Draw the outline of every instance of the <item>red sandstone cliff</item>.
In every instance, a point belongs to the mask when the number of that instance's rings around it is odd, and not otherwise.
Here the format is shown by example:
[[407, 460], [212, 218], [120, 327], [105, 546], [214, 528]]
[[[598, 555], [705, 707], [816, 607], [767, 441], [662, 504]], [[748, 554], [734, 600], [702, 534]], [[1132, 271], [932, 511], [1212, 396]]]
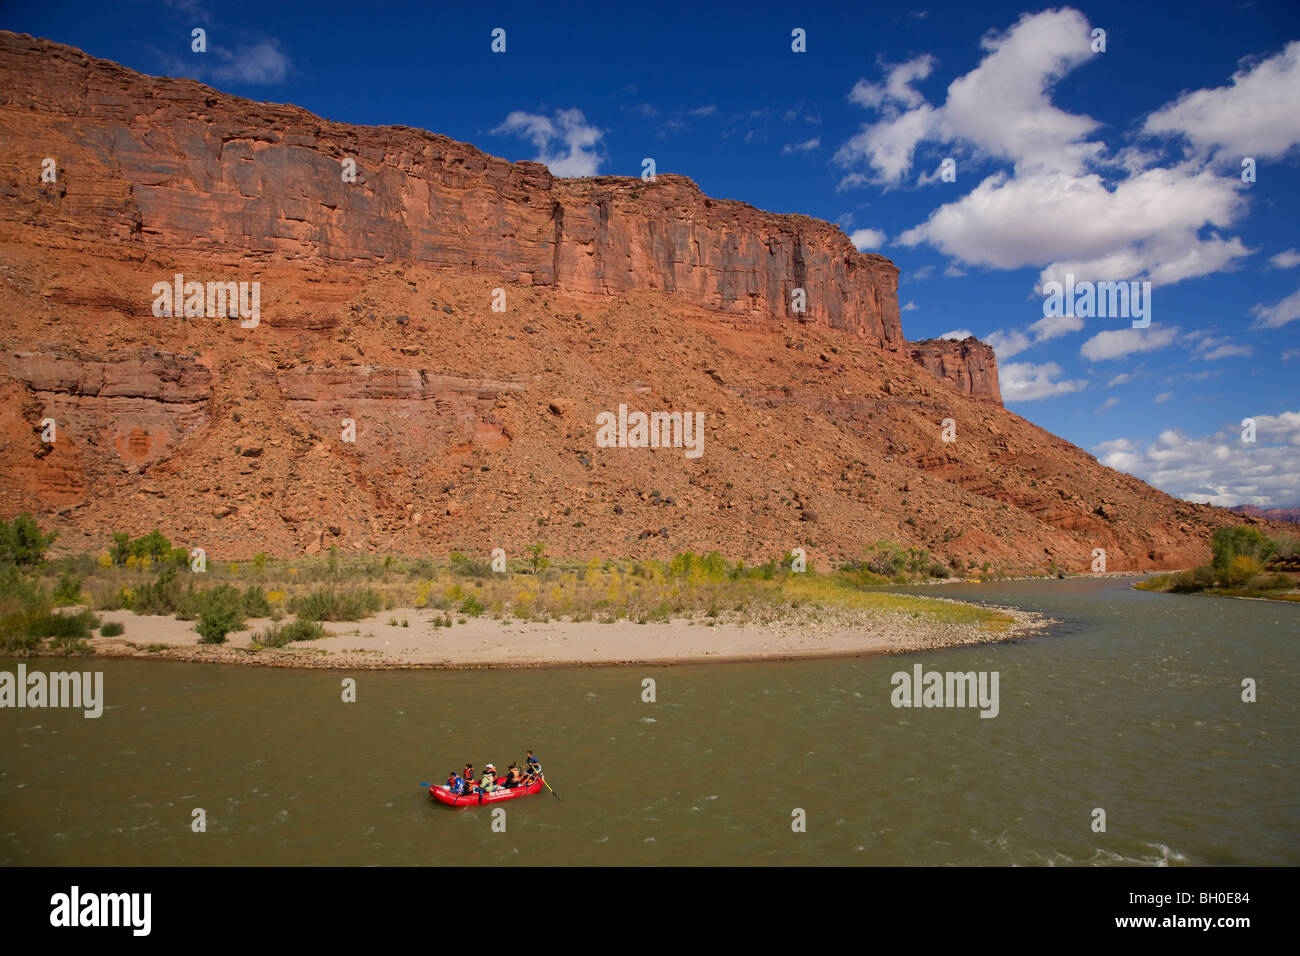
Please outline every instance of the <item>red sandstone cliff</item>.
[[[298, 109], [239, 100], [189, 81], [153, 79], [55, 44], [0, 32], [0, 271], [8, 323], [0, 329], [0, 515], [34, 509], [60, 534], [60, 547], [102, 548], [113, 530], [140, 534], [153, 527], [217, 556], [343, 548], [427, 553], [521, 548], [543, 536], [562, 555], [662, 555], [687, 548], [759, 559], [802, 545], [821, 558], [860, 557], [863, 544], [884, 538], [929, 549], [952, 564], [1085, 569], [1100, 546], [1112, 570], [1199, 564], [1211, 529], [1240, 519], [1216, 509], [1174, 500], [1001, 408], [993, 353], [978, 341], [905, 343], [899, 325], [895, 267], [883, 257], [859, 254], [835, 226], [704, 197], [686, 178], [557, 180], [536, 163], [508, 163], [442, 137], [400, 127], [373, 129], [330, 123]], [[691, 460], [672, 449], [598, 449], [593, 440], [593, 417], [622, 403], [705, 414], [705, 455]], [[179, 272], [198, 281], [261, 281], [263, 322], [253, 330], [219, 318], [151, 315], [152, 284]], [[357, 157], [357, 183], [342, 182], [339, 161]], [[507, 313], [489, 308], [495, 286], [509, 288]], [[40, 181], [42, 158], [57, 159], [58, 182]], [[807, 313], [790, 314], [790, 292], [807, 291]], [[59, 440], [42, 442], [40, 421], [55, 419]], [[941, 422], [955, 421], [957, 441], [943, 440]], [[355, 442], [341, 437], [340, 425], [355, 422]]]
[[965, 393], [979, 399], [1001, 404], [996, 358], [992, 347], [972, 337], [960, 341], [933, 339], [908, 343], [911, 359], [934, 374], [953, 383]]

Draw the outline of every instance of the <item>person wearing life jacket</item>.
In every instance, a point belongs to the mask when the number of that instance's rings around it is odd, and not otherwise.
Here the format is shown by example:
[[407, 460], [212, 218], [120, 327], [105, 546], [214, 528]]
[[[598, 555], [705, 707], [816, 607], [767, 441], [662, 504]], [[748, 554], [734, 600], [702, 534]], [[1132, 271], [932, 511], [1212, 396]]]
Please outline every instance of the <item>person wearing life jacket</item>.
[[483, 792], [491, 793], [497, 789], [495, 769], [493, 763], [488, 763], [485, 767], [480, 783]]
[[476, 777], [472, 763], [467, 763], [461, 775], [463, 779], [466, 788], [466, 792], [469, 792], [469, 788], [474, 784]]
[[525, 764], [528, 776], [534, 777], [540, 773], [540, 764], [538, 760], [534, 755], [532, 750], [527, 751]]
[[512, 789], [521, 785], [522, 781], [521, 772], [517, 765], [512, 762], [508, 768], [506, 779], [504, 786], [508, 789]]
[[447, 783], [448, 790], [453, 794], [458, 795], [464, 793], [464, 781], [454, 770], [449, 772]]

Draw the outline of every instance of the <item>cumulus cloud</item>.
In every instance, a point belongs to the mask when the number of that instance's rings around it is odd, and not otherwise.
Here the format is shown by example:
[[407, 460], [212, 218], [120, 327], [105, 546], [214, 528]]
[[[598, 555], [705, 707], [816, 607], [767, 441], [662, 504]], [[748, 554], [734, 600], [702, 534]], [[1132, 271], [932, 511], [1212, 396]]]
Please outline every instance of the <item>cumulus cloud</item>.
[[1009, 332], [998, 330], [986, 336], [985, 341], [993, 348], [999, 363], [1029, 348], [1031, 344], [1029, 337], [1016, 329]]
[[1296, 121], [1296, 105], [1300, 100], [1300, 41], [1293, 41], [1277, 54], [1242, 68], [1231, 77], [1231, 85], [1183, 93], [1176, 101], [1161, 108], [1147, 117], [1143, 130], [1149, 134], [1185, 137], [1197, 151], [1207, 154], [1222, 150], [1230, 153], [1233, 164], [1246, 156], [1258, 159], [1279, 158], [1300, 142], [1300, 125]]
[[1300, 317], [1300, 288], [1298, 290], [1280, 301], [1271, 305], [1258, 304], [1253, 307], [1252, 312], [1256, 317], [1255, 328], [1279, 328]]
[[602, 158], [597, 150], [604, 131], [589, 124], [580, 109], [556, 110], [554, 117], [514, 110], [492, 133], [518, 136], [530, 140], [538, 151], [536, 161], [545, 164], [556, 177], [580, 177], [597, 175]]
[[900, 311], [905, 312], [917, 310], [918, 308], [914, 301], [910, 300], [902, 306]]
[[[1163, 151], [1130, 146], [1111, 154], [1097, 135], [1101, 125], [1091, 117], [1062, 110], [1051, 101], [1054, 88], [1072, 72], [1099, 57], [1090, 51], [1090, 25], [1079, 11], [1067, 8], [1024, 15], [1005, 32], [988, 34], [981, 42], [986, 55], [974, 69], [952, 81], [942, 105], [931, 105], [913, 85], [933, 72], [934, 58], [924, 56], [886, 68], [882, 82], [858, 81], [849, 100], [878, 114], [836, 152], [835, 161], [847, 170], [841, 185], [901, 185], [915, 173], [921, 144], [944, 145], [948, 154], [1008, 163], [959, 199], [938, 207], [927, 220], [901, 233], [903, 245], [929, 244], [962, 264], [1010, 270], [1034, 265], [1042, 269], [1040, 284], [1072, 271], [1079, 280], [1145, 279], [1164, 285], [1228, 269], [1253, 251], [1227, 232], [1244, 217], [1246, 201], [1241, 181], [1216, 169], [1203, 148], [1178, 161], [1164, 161]], [[1239, 116], [1242, 129], [1277, 128], [1257, 151], [1260, 157], [1280, 155], [1300, 134], [1294, 118], [1297, 42], [1280, 54], [1237, 73], [1231, 87], [1188, 94], [1151, 115], [1144, 132], [1165, 137], [1164, 147], [1181, 141], [1239, 143], [1239, 130], [1226, 124], [1228, 113], [1248, 113], [1257, 95], [1264, 118]], [[933, 175], [921, 173], [917, 183], [931, 182]]]
[[880, 248], [885, 244], [886, 234], [881, 230], [869, 228], [854, 230], [849, 236], [858, 252], [872, 251]]
[[1026, 362], [999, 365], [999, 381], [1001, 393], [1005, 402], [1022, 402], [1052, 397], [1082, 390], [1087, 384], [1086, 380], [1067, 380], [1061, 378], [1062, 370], [1056, 362], [1040, 364]]
[[1110, 379], [1107, 383], [1108, 388], [1123, 384], [1126, 384], [1132, 381], [1134, 377], [1131, 373], [1121, 373]]
[[1152, 442], [1141, 442], [1121, 438], [1099, 444], [1093, 449], [1103, 465], [1134, 475], [1182, 499], [1224, 506], [1252, 504], [1264, 507], [1293, 506], [1300, 502], [1300, 411], [1289, 411], [1276, 415], [1256, 415], [1256, 443], [1241, 442], [1241, 426], [1230, 423], [1212, 434], [1196, 437], [1174, 429], [1164, 431]]
[[1288, 269], [1300, 265], [1300, 252], [1293, 248], [1273, 255], [1269, 260], [1271, 267], [1278, 269]]
[[973, 336], [973, 334], [970, 330], [962, 328], [943, 333], [940, 337], [941, 340], [951, 340], [960, 341]]
[[1178, 339], [1178, 329], [1174, 327], [1160, 327], [1153, 325], [1143, 329], [1127, 328], [1103, 331], [1088, 339], [1081, 348], [1080, 354], [1091, 361], [1111, 360], [1133, 354], [1159, 350], [1173, 344]]

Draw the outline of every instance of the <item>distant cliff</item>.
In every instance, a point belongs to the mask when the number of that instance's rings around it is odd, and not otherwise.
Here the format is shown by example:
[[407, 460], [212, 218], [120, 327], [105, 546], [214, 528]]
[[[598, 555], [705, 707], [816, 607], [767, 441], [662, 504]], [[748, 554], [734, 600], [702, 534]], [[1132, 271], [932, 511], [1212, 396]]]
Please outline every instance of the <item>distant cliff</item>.
[[951, 382], [967, 394], [979, 399], [1002, 404], [995, 354], [990, 346], [973, 337], [962, 340], [932, 339], [909, 343], [910, 355], [914, 361], [935, 375]]

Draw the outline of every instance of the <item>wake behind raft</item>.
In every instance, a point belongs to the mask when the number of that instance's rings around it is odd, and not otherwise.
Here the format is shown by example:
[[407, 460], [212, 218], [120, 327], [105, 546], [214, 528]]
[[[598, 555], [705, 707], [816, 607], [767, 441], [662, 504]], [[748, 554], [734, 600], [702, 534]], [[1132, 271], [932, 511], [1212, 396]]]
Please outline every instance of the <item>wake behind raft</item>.
[[455, 794], [445, 785], [433, 785], [428, 788], [431, 797], [442, 804], [454, 807], [463, 807], [490, 804], [540, 793], [544, 786], [543, 776], [539, 775], [533, 782], [510, 788], [503, 788], [490, 792], [482, 792], [470, 794]]

